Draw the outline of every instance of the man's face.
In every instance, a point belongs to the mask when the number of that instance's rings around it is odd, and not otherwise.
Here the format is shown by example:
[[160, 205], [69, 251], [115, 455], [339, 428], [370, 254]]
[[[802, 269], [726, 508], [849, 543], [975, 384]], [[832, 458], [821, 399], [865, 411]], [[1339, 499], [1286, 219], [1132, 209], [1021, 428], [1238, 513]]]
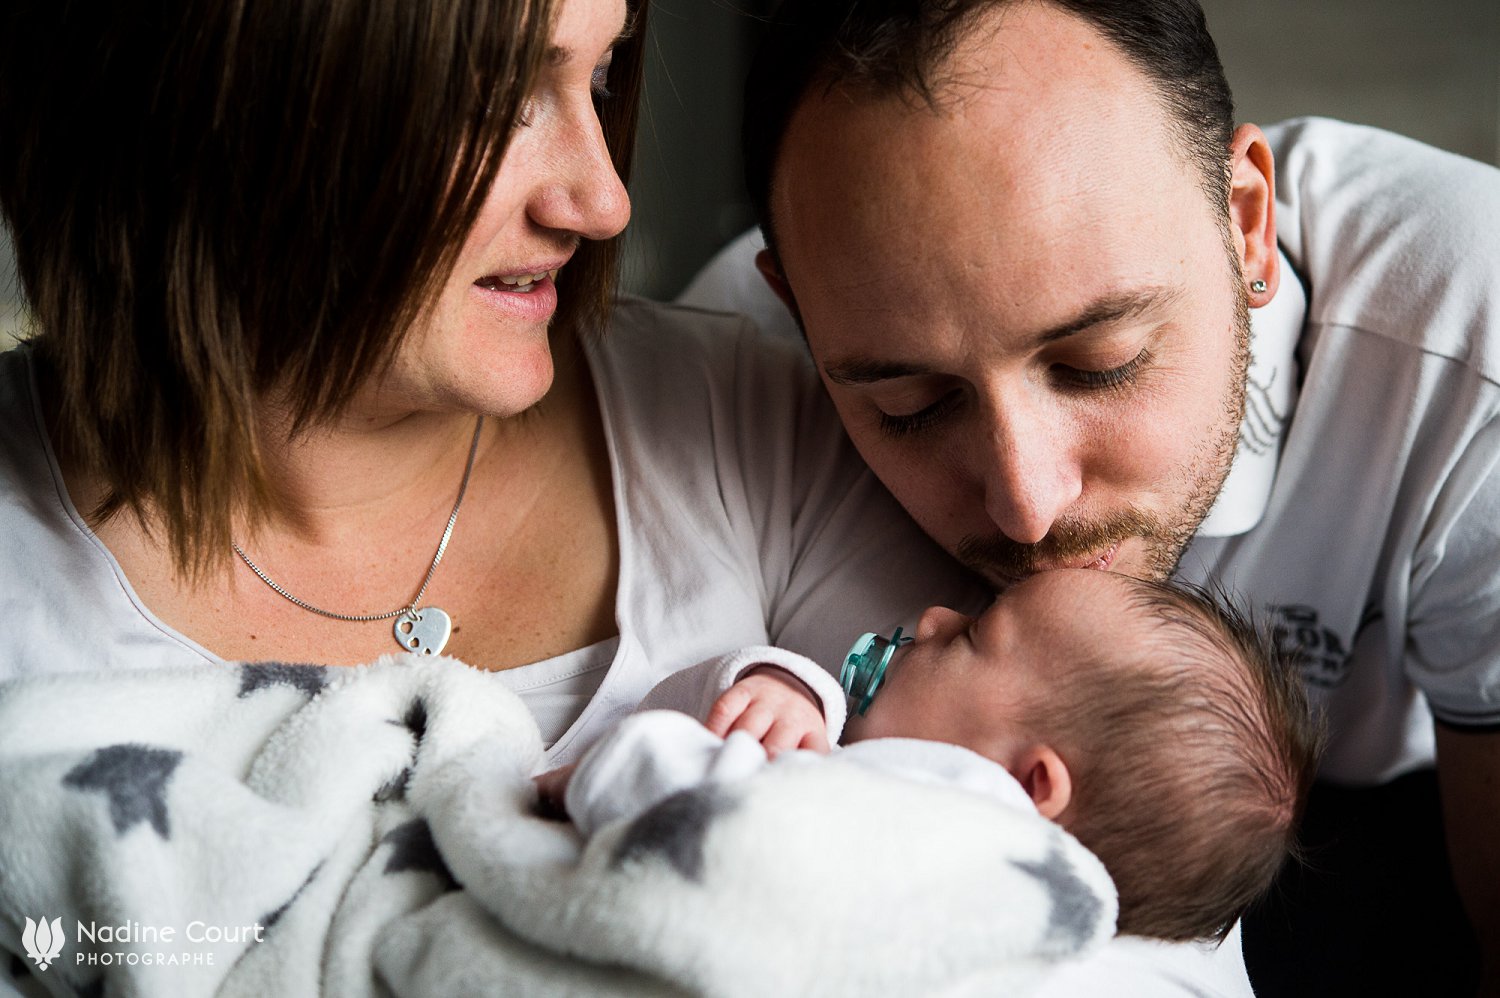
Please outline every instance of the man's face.
[[871, 467], [928, 533], [965, 562], [1001, 586], [1045, 567], [1096, 567], [1156, 578], [1167, 575], [1215, 499], [1233, 457], [1242, 410], [1249, 321], [1239, 264], [1246, 238], [1203, 193], [1201, 168], [1172, 140], [1169, 120], [1148, 80], [1093, 29], [1045, 4], [1013, 7], [972, 29], [949, 65], [940, 107], [815, 87], [793, 117], [778, 161], [771, 205], [783, 277], [798, 309], [813, 356], [850, 435]]

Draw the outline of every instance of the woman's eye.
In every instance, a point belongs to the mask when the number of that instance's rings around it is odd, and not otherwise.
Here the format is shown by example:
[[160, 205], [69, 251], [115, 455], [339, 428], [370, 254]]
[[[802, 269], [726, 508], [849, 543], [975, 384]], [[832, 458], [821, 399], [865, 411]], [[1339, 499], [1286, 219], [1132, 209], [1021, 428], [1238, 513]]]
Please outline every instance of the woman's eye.
[[1147, 367], [1151, 359], [1150, 351], [1143, 349], [1137, 356], [1125, 364], [1105, 370], [1091, 370], [1075, 368], [1065, 365], [1057, 365], [1053, 368], [1062, 378], [1074, 386], [1086, 390], [1103, 391], [1123, 388], [1133, 384], [1143, 369]]
[[516, 122], [519, 127], [529, 127], [533, 122], [536, 110], [536, 101], [534, 97], [528, 97], [522, 103], [517, 110]]
[[605, 62], [595, 67], [591, 77], [591, 92], [596, 101], [605, 101], [614, 96], [608, 85], [608, 79], [610, 67], [610, 62]]
[[959, 396], [957, 392], [950, 392], [924, 408], [913, 413], [896, 415], [880, 411], [879, 416], [880, 429], [888, 436], [897, 438], [917, 433], [930, 428], [950, 414], [959, 403]]

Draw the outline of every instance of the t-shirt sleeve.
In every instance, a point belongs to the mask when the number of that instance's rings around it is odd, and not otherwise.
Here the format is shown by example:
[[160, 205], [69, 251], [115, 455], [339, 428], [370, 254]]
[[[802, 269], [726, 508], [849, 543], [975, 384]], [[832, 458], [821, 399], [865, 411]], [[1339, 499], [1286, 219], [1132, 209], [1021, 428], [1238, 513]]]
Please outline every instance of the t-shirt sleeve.
[[715, 701], [749, 670], [764, 665], [782, 669], [809, 687], [818, 699], [827, 725], [827, 734], [830, 744], [838, 743], [846, 717], [846, 704], [842, 689], [830, 673], [808, 658], [785, 649], [766, 646], [752, 646], [719, 656], [671, 674], [659, 682], [641, 702], [637, 711], [660, 710], [675, 710], [705, 722]]
[[1449, 726], [1500, 730], [1500, 416], [1494, 417], [1473, 437], [1440, 493], [1428, 526], [1428, 538], [1414, 563], [1406, 661], [1408, 676], [1423, 690], [1435, 717]]

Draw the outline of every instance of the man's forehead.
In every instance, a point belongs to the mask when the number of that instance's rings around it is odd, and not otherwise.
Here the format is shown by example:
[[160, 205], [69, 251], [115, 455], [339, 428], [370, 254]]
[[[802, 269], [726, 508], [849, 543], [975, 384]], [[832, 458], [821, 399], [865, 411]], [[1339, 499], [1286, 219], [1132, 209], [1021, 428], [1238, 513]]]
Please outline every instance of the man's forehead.
[[1127, 54], [1089, 22], [1047, 2], [997, 4], [966, 21], [955, 44], [934, 65], [895, 76], [868, 77], [856, 69], [827, 69], [811, 81], [794, 111], [792, 121], [807, 107], [824, 105], [834, 121], [859, 107], [877, 107], [889, 117], [910, 117], [916, 126], [925, 118], [962, 116], [966, 107], [987, 94], [1003, 95], [997, 106], [1012, 109], [1015, 124], [1045, 121], [1060, 99], [1083, 103], [1104, 111], [1103, 95], [1115, 95], [1133, 109], [1148, 103], [1148, 112], [1165, 120], [1167, 110], [1160, 105], [1154, 84]]
[[1077, 195], [1096, 183], [1118, 183], [1118, 172], [1159, 173], [1161, 157], [1173, 151], [1172, 132], [1149, 81], [1113, 46], [1076, 18], [1049, 14], [1069, 41], [1033, 47], [1028, 37], [1034, 33], [1047, 37], [1049, 5], [1029, 5], [1007, 13], [1003, 30], [974, 33], [985, 45], [958, 51], [941, 99], [931, 107], [894, 93], [877, 98], [863, 88], [814, 86], [792, 115], [778, 158], [770, 198], [779, 249], [821, 203], [837, 208], [840, 229], [862, 221], [897, 238], [914, 219], [910, 213], [920, 204], [925, 225], [953, 225], [972, 211], [993, 211], [993, 195], [1011, 193], [1028, 212], [1079, 203]]

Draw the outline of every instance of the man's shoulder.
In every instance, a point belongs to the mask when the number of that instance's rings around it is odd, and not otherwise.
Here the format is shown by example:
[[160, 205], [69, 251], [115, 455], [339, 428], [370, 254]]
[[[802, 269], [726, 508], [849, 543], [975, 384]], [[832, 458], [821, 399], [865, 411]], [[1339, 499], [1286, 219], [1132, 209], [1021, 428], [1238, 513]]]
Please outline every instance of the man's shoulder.
[[1266, 128], [1277, 162], [1277, 222], [1279, 242], [1309, 286], [1308, 328], [1342, 327], [1393, 339], [1423, 353], [1459, 361], [1491, 381], [1500, 382], [1500, 307], [1494, 300], [1493, 285], [1500, 266], [1500, 169], [1379, 129], [1320, 118], [1304, 118]]

